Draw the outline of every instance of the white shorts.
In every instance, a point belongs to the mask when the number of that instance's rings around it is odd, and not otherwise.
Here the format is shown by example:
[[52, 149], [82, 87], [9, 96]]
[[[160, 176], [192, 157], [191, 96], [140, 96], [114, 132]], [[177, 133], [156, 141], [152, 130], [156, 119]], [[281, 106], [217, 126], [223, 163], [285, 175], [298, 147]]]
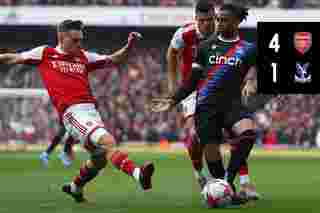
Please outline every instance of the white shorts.
[[185, 119], [186, 118], [187, 118], [194, 115], [196, 108], [196, 92], [194, 92], [186, 98], [181, 102], [182, 106], [182, 111]]
[[78, 104], [70, 106], [65, 112], [63, 116], [63, 122], [68, 134], [72, 136], [75, 140], [79, 140], [82, 145], [88, 146], [96, 145], [101, 136], [106, 135], [104, 134], [109, 134], [105, 127], [100, 115], [96, 108], [94, 104], [86, 103], [84, 104]]

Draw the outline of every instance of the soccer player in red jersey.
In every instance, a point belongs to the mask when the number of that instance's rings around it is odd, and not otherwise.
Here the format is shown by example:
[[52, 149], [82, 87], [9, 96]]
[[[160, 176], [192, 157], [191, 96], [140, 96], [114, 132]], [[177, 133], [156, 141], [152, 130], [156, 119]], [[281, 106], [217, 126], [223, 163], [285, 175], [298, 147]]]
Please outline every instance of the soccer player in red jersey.
[[[168, 72], [168, 85], [169, 93], [173, 94], [176, 90], [178, 83], [177, 77], [178, 71], [178, 63], [180, 62], [180, 69], [182, 84], [188, 79], [191, 72], [193, 59], [196, 57], [197, 48], [200, 42], [204, 40], [213, 33], [214, 25], [214, 7], [207, 0], [199, 0], [195, 6], [194, 13], [194, 21], [179, 28], [174, 34], [167, 52]], [[185, 129], [187, 133], [184, 142], [191, 160], [195, 175], [200, 185], [203, 185], [205, 175], [201, 173], [203, 168], [202, 153], [202, 149], [198, 140], [198, 136], [195, 134], [193, 116], [196, 104], [196, 92], [194, 92], [182, 102], [183, 121]]]
[[74, 198], [75, 202], [82, 202], [86, 200], [83, 194], [83, 189], [85, 185], [96, 177], [109, 161], [117, 168], [135, 179], [145, 191], [152, 188], [151, 180], [154, 169], [153, 163], [147, 162], [141, 167], [136, 165], [133, 161], [128, 159], [128, 154], [114, 148], [115, 140], [113, 136], [106, 130], [99, 113], [96, 108], [96, 100], [91, 91], [88, 76], [91, 71], [115, 64], [119, 64], [125, 62], [132, 47], [141, 37], [140, 33], [133, 32], [129, 34], [128, 43], [121, 49], [110, 55], [103, 55], [87, 51], [81, 48], [81, 43], [83, 39], [83, 30], [84, 26], [82, 22], [78, 20], [65, 20], [59, 24], [57, 30], [58, 46], [54, 48], [46, 46], [40, 46], [28, 51], [18, 54], [16, 53], [0, 54], [0, 63], [15, 64], [34, 64], [38, 66], [43, 81], [53, 104], [57, 110], [62, 121], [67, 131], [75, 140], [79, 140], [80, 142], [90, 154], [90, 159], [86, 161], [80, 169], [79, 175], [75, 176], [72, 182], [64, 185], [61, 190]]

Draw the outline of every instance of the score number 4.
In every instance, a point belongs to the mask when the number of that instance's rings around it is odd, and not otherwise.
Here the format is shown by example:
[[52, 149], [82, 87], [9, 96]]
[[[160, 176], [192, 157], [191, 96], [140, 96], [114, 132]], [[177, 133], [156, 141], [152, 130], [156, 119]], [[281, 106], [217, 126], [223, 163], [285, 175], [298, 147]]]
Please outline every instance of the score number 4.
[[[271, 40], [269, 44], [269, 48], [271, 49], [275, 49], [274, 50], [277, 54], [280, 48], [279, 39], [279, 34], [277, 33], [275, 33]], [[277, 81], [277, 63], [271, 63], [272, 69], [272, 79], [273, 83], [276, 83]]]

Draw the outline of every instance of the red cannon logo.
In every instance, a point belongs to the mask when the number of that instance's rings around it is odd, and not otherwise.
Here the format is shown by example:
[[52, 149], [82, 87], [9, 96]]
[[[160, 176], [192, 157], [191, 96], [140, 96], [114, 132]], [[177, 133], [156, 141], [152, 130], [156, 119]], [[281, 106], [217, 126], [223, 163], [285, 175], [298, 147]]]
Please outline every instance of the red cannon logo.
[[297, 51], [304, 55], [310, 48], [312, 45], [312, 34], [309, 32], [296, 32], [294, 35], [294, 46]]

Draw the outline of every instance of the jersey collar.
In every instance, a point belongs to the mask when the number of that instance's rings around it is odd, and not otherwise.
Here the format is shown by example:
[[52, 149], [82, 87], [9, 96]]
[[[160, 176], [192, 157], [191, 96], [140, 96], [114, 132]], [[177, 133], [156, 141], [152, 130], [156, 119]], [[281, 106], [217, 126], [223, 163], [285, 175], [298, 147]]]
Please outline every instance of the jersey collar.
[[56, 46], [55, 50], [59, 53], [62, 54], [67, 54], [62, 50], [61, 46]]
[[226, 39], [224, 38], [220, 35], [218, 35], [218, 40], [225, 42], [231, 43], [236, 42], [237, 42], [241, 39], [240, 38], [238, 34], [237, 37], [233, 39]]

